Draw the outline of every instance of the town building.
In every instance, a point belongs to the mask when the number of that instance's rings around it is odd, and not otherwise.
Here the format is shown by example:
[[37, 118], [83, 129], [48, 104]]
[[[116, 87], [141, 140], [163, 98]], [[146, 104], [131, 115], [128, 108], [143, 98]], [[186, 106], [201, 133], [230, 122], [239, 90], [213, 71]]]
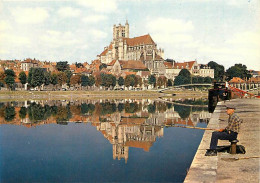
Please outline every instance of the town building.
[[180, 71], [183, 69], [186, 69], [194, 76], [209, 77], [214, 78], [214, 69], [212, 69], [206, 65], [200, 66], [202, 65], [198, 64], [196, 60], [195, 61], [191, 61], [179, 63], [174, 61], [166, 62], [166, 61], [164, 62], [165, 70], [165, 75], [167, 79], [171, 79], [174, 80], [176, 76], [178, 76]]
[[199, 76], [203, 77], [207, 77], [214, 78], [214, 69], [212, 69], [207, 65], [202, 65], [201, 63], [199, 71]]
[[255, 90], [259, 91], [260, 89], [260, 77], [252, 77], [248, 80], [247, 81], [242, 79], [238, 77], [234, 77], [227, 83], [231, 86], [242, 90], [249, 91]]
[[38, 65], [40, 61], [33, 59], [27, 58], [27, 59], [21, 62], [21, 70], [25, 71], [29, 71], [31, 69], [29, 68], [33, 68], [38, 67]]

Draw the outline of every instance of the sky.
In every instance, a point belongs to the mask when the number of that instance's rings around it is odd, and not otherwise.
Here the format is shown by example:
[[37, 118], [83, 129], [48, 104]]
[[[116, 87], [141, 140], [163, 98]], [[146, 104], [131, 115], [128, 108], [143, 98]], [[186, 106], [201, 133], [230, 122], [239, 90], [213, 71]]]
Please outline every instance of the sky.
[[130, 37], [135, 37], [150, 34], [153, 40], [157, 43], [157, 47], [164, 49], [164, 59], [170, 58], [178, 62], [190, 61], [197, 60], [198, 63], [206, 64], [210, 61], [214, 61], [222, 65], [227, 69], [237, 63], [245, 64], [248, 69], [260, 70], [260, 0], [73, 0], [36, 0], [32, 1], [26, 0], [0, 0], [0, 59], [16, 59], [23, 60], [27, 58], [34, 58], [44, 61], [68, 61], [69, 63], [80, 62], [90, 62], [109, 45], [113, 38], [112, 31], [113, 25], [124, 24], [128, 20], [130, 31]]

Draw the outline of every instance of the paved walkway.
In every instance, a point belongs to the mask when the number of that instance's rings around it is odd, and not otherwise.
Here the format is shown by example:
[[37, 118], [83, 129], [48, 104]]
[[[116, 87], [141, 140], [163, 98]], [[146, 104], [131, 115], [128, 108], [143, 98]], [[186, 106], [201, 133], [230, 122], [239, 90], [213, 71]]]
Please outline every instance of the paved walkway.
[[[238, 136], [239, 141], [238, 145], [243, 145], [246, 149], [246, 154], [237, 154], [233, 155], [226, 153], [218, 153], [218, 156], [213, 157], [205, 156], [206, 149], [210, 148], [209, 147], [211, 136], [212, 131], [205, 131], [204, 135], [198, 149], [188, 173], [184, 182], [188, 183], [191, 182], [237, 182], [246, 183], [244, 182], [256, 183], [260, 182], [260, 176], [259, 170], [260, 162], [260, 158], [253, 158], [236, 160], [232, 158], [244, 158], [256, 156], [260, 156], [260, 99], [234, 99], [234, 100], [223, 102], [219, 102], [212, 116], [208, 125], [208, 128], [217, 128], [217, 129], [226, 127], [227, 123], [228, 116], [225, 111], [225, 106], [229, 104], [236, 106], [236, 112], [243, 121], [240, 132]], [[230, 145], [229, 141], [222, 141], [220, 140], [218, 145]], [[228, 161], [226, 160], [231, 159]]]

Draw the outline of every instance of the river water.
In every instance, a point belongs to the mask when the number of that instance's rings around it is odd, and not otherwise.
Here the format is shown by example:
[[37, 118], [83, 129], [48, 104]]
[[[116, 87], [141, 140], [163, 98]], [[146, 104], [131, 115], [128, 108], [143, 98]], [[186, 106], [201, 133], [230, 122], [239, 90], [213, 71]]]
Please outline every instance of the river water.
[[[201, 140], [204, 130], [181, 128], [176, 126], [189, 126], [206, 127], [211, 115], [205, 107], [194, 107], [146, 99], [140, 100], [126, 100], [92, 100], [80, 101], [76, 100], [68, 101], [31, 101], [0, 103], [0, 174], [0, 182], [183, 182]], [[177, 103], [199, 103], [193, 100], [181, 100]]]

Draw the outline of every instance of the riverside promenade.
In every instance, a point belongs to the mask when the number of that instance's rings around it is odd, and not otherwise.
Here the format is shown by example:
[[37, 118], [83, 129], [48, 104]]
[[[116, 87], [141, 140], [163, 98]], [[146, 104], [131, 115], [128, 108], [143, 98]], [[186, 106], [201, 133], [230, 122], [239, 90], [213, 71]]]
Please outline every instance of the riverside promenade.
[[[260, 156], [260, 99], [234, 99], [230, 101], [223, 102], [219, 102], [208, 124], [208, 128], [215, 128], [213, 129], [226, 128], [228, 117], [225, 106], [228, 105], [232, 105], [236, 107], [236, 112], [243, 121], [238, 138], [239, 142], [236, 145], [243, 145], [246, 150], [246, 154], [238, 154], [220, 153], [216, 156], [205, 156], [206, 149], [208, 149], [210, 144], [212, 130], [206, 130], [194, 158], [184, 182], [188, 183], [205, 182], [239, 182], [243, 183], [245, 182], [256, 183], [260, 182], [259, 170], [260, 162], [260, 158], [251, 158], [256, 156]], [[218, 146], [226, 145], [230, 145], [230, 142], [225, 140], [219, 140]]]

